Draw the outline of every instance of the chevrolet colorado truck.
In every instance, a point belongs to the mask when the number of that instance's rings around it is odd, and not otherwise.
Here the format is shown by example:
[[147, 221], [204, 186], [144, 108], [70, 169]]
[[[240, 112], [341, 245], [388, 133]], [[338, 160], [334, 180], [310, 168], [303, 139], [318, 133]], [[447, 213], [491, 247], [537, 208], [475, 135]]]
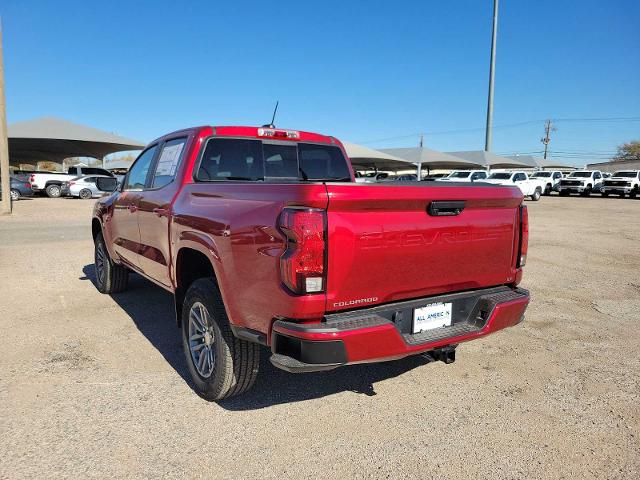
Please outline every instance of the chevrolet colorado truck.
[[603, 176], [601, 171], [597, 170], [584, 170], [580, 171], [574, 171], [567, 177], [560, 179], [559, 195], [563, 196], [567, 196], [573, 193], [578, 193], [583, 196], [588, 196], [593, 192], [600, 192], [603, 185]]
[[603, 180], [603, 185], [601, 189], [601, 193], [603, 197], [607, 197], [611, 193], [624, 197], [627, 193], [631, 198], [635, 198], [640, 190], [640, 170], [615, 171], [612, 176]]
[[455, 346], [520, 323], [530, 299], [527, 291], [518, 287], [528, 251], [528, 214], [519, 188], [485, 184], [406, 182], [358, 184], [341, 142], [331, 136], [267, 127], [203, 127], [181, 130], [155, 140], [141, 153], [118, 188], [115, 179], [97, 178], [98, 189], [113, 192], [96, 202], [92, 221], [97, 289], [106, 295], [126, 290], [129, 272], [136, 272], [174, 295], [176, 323], [181, 329], [186, 362], [198, 394], [213, 401], [245, 392], [256, 379], [262, 346], [270, 347], [270, 361], [279, 368], [293, 373], [326, 370], [350, 364], [391, 360], [422, 353], [450, 364], [455, 358]]
[[531, 200], [538, 201], [546, 188], [546, 182], [537, 178], [530, 178], [526, 172], [518, 172], [520, 171], [510, 172], [498, 172], [492, 173], [484, 180], [481, 181], [499, 185], [510, 185], [517, 186], [521, 191], [524, 196], [529, 196]]

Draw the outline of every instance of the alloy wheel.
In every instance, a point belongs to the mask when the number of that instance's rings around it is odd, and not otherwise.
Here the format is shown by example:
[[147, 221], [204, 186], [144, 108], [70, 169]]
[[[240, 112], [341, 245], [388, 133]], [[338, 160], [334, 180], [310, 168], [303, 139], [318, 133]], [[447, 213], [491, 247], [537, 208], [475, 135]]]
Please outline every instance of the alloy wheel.
[[192, 361], [199, 375], [204, 378], [210, 377], [213, 372], [215, 361], [215, 337], [213, 327], [213, 322], [207, 309], [201, 302], [195, 302], [190, 309], [189, 316], [188, 340]]

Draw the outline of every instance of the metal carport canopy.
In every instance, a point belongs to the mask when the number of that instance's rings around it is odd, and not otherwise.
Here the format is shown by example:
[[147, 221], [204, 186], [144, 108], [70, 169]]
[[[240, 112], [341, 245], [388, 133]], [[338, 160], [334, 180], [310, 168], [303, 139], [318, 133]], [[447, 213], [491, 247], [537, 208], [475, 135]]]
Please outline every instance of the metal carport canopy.
[[514, 160], [518, 160], [530, 163], [534, 165], [539, 168], [549, 168], [572, 169], [577, 169], [578, 167], [564, 163], [558, 160], [551, 158], [546, 159], [532, 156], [533, 155], [514, 155], [506, 157]]
[[429, 149], [425, 147], [411, 147], [407, 148], [399, 148], [381, 149], [380, 151], [393, 156], [399, 157], [415, 165], [421, 164], [430, 168], [453, 169], [469, 169], [476, 168], [483, 165], [476, 162], [464, 159], [445, 153]]
[[144, 148], [145, 144], [141, 142], [53, 117], [44, 117], [28, 121], [15, 123], [8, 126], [8, 138], [11, 163], [18, 161], [48, 160], [54, 162], [60, 162], [66, 158], [75, 156], [101, 159], [108, 154], [120, 151], [137, 150]]
[[534, 168], [536, 165], [527, 162], [521, 159], [510, 157], [501, 156], [485, 151], [458, 151], [454, 152], [447, 152], [449, 154], [466, 160], [475, 162], [483, 167], [496, 168]]
[[417, 168], [415, 164], [403, 159], [378, 150], [373, 149], [360, 145], [349, 142], [341, 141], [354, 168], [372, 168], [392, 170], [411, 169]]

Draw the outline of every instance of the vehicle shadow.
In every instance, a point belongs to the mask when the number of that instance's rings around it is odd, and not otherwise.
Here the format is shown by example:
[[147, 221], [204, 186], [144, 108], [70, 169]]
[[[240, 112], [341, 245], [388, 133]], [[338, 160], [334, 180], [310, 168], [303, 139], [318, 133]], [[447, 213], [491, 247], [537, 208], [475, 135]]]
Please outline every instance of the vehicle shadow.
[[[218, 402], [221, 407], [233, 411], [261, 409], [275, 405], [303, 401], [322, 397], [345, 391], [371, 396], [376, 396], [374, 383], [401, 375], [413, 369], [427, 364], [433, 361], [430, 357], [418, 355], [395, 361], [371, 364], [351, 365], [331, 371], [299, 374], [291, 374], [275, 368], [269, 361], [271, 351], [265, 347], [261, 350], [260, 372], [253, 388], [241, 396]], [[192, 389], [196, 392], [190, 378], [183, 352], [180, 331], [176, 326], [173, 311], [173, 298], [169, 293], [136, 274], [130, 274], [129, 287], [126, 292], [110, 295], [113, 299], [130, 317], [138, 329]], [[95, 286], [96, 277], [93, 263], [83, 267], [84, 276], [80, 280], [90, 280]]]

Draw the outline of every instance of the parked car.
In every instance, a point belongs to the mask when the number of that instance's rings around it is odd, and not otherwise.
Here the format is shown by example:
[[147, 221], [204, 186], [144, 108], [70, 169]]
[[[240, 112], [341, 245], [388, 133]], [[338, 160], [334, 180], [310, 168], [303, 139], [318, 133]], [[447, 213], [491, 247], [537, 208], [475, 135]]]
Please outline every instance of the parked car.
[[560, 171], [537, 171], [530, 176], [530, 178], [540, 180], [545, 182], [545, 187], [543, 193], [545, 195], [550, 195], [554, 191], [559, 191], [560, 181], [563, 177], [563, 173]]
[[97, 178], [115, 178], [115, 177], [103, 175], [92, 175], [90, 176], [78, 177], [68, 181], [65, 181], [62, 185], [62, 195], [77, 197], [83, 199], [88, 199], [101, 196], [105, 193], [97, 189], [96, 182]]
[[73, 166], [69, 168], [68, 173], [61, 173], [39, 172], [31, 174], [30, 181], [34, 190], [38, 192], [43, 191], [51, 198], [56, 198], [62, 196], [62, 186], [64, 182], [72, 180], [81, 176], [94, 175], [113, 176], [109, 171], [101, 168]]
[[404, 174], [402, 175], [398, 175], [391, 180], [396, 181], [417, 181], [419, 177], [415, 174]]
[[638, 170], [615, 171], [611, 177], [603, 180], [603, 185], [601, 191], [602, 196], [605, 197], [612, 193], [624, 197], [627, 193], [631, 198], [635, 198], [640, 190], [640, 171]]
[[448, 176], [448, 173], [439, 173], [435, 174], [430, 174], [424, 177], [423, 180], [426, 181], [434, 181], [440, 178], [442, 178]]
[[375, 183], [388, 180], [394, 180], [394, 177], [390, 176], [389, 172], [379, 172], [373, 173], [366, 174], [356, 177], [355, 181], [358, 183]]
[[457, 170], [452, 172], [446, 176], [436, 179], [436, 181], [444, 181], [465, 182], [484, 181], [488, 176], [487, 170]]
[[484, 181], [488, 183], [503, 185], [511, 185], [516, 186], [521, 190], [523, 195], [529, 197], [534, 201], [538, 201], [544, 190], [547, 182], [536, 178], [529, 178], [527, 172], [517, 171], [513, 172], [495, 172], [490, 174], [488, 178]]
[[[333, 137], [300, 131], [246, 127], [199, 127], [178, 131], [153, 141], [134, 162], [121, 189], [96, 202], [92, 221], [97, 289], [108, 294], [126, 290], [129, 270], [138, 273], [174, 294], [177, 325], [181, 326], [185, 360], [196, 390], [207, 399], [220, 399], [242, 393], [252, 386], [259, 368], [260, 344], [271, 347], [271, 364], [290, 373], [328, 370], [348, 364], [396, 359], [424, 352], [448, 363], [454, 361], [456, 345], [520, 323], [529, 301], [528, 291], [518, 288], [528, 249], [528, 214], [519, 188], [489, 185], [429, 184], [399, 185], [394, 182], [357, 186], [343, 144]], [[116, 179], [98, 177], [97, 184], [102, 192], [116, 189]]]
[[[26, 182], [15, 177], [11, 175], [10, 180], [10, 197], [12, 201], [16, 201], [22, 198], [27, 197], [33, 197], [33, 192], [30, 183]], [[2, 192], [2, 187], [0, 182], [0, 196]]]
[[578, 193], [584, 196], [588, 196], [593, 192], [600, 192], [603, 184], [603, 179], [602, 172], [598, 170], [583, 170], [581, 171], [574, 171], [567, 177], [560, 180], [559, 194], [563, 196], [567, 196], [571, 193]]

